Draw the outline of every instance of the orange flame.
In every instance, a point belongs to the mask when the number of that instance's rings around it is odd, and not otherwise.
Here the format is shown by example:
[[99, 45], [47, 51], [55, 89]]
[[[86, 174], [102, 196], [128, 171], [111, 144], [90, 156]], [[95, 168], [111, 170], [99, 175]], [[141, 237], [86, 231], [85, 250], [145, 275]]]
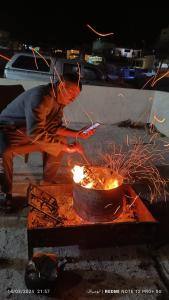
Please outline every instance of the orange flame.
[[111, 179], [107, 180], [104, 186], [104, 189], [107, 190], [117, 188], [119, 185], [119, 181], [117, 179], [109, 178]]
[[159, 123], [164, 123], [166, 119], [165, 118], [161, 119], [154, 113], [154, 120], [155, 120]]
[[113, 32], [107, 33], [101, 33], [97, 31], [91, 26], [88, 24], [86, 26], [99, 36], [105, 37], [108, 36], [115, 34]]
[[84, 171], [84, 166], [80, 167], [80, 166], [75, 165], [73, 169], [72, 170], [73, 175], [73, 179], [75, 183], [79, 183], [85, 178]]
[[[95, 184], [95, 180], [94, 180], [91, 175], [91, 178], [89, 173], [88, 175], [86, 171], [85, 173], [85, 168], [86, 167], [82, 166], [75, 165], [73, 169], [72, 168], [73, 178], [74, 182], [77, 183], [81, 184], [81, 186], [82, 186], [89, 189], [94, 188]], [[104, 183], [105, 182], [102, 186], [103, 191], [104, 190], [108, 190], [116, 188], [122, 183], [122, 178], [117, 176], [118, 177], [111, 177], [104, 179]], [[96, 183], [99, 182], [101, 182], [101, 180], [99, 181], [100, 178], [96, 178]]]
[[10, 61], [10, 57], [9, 59], [8, 57], [3, 55], [4, 54], [0, 54], [0, 57], [8, 61]]
[[86, 183], [85, 188], [91, 189], [93, 186], [93, 182], [91, 182], [87, 184]]

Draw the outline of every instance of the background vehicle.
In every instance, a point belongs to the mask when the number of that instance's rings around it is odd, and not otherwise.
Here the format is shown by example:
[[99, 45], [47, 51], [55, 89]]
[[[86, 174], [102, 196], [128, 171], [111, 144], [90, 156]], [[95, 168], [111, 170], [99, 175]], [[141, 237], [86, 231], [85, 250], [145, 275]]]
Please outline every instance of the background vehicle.
[[[37, 57], [35, 61], [35, 59], [33, 55], [24, 53], [18, 53], [13, 55], [11, 59], [5, 66], [4, 73], [4, 77], [8, 79], [21, 80], [34, 80], [49, 81], [50, 79], [50, 69], [43, 59], [41, 57]], [[46, 62], [50, 65], [51, 60], [49, 56], [45, 56]]]
[[8, 79], [23, 80], [39, 80], [41, 81], [50, 82], [50, 77], [53, 79], [58, 80], [58, 75], [63, 75], [67, 73], [80, 73], [81, 81], [88, 84], [97, 83], [101, 82], [105, 80], [105, 76], [103, 72], [99, 68], [95, 66], [80, 60], [72, 60], [53, 58], [55, 57], [44, 56], [44, 59], [38, 56], [34, 57], [33, 54], [21, 53], [16, 53], [6, 65], [4, 71], [4, 77]]

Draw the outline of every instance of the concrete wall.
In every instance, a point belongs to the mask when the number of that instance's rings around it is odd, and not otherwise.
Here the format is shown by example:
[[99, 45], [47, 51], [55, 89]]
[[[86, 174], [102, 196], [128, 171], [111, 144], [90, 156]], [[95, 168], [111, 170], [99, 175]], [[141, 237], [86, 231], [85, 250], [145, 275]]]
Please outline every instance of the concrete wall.
[[154, 124], [159, 131], [169, 137], [169, 93], [165, 92], [156, 91], [154, 97], [153, 103], [150, 115], [150, 122]]
[[[77, 100], [65, 108], [65, 114], [68, 120], [76, 122], [82, 122], [84, 123], [89, 122], [89, 116], [88, 118], [87, 113], [93, 121], [97, 121], [101, 123], [108, 124], [112, 124], [121, 121], [129, 119], [136, 121], [148, 122], [151, 109], [152, 103], [154, 96], [155, 91], [140, 90], [120, 88], [100, 86], [83, 86], [83, 90]], [[86, 110], [87, 114], [84, 114]]]
[[45, 83], [40, 81], [22, 80], [23, 81], [19, 80], [12, 80], [4, 78], [0, 78], [0, 85], [10, 85], [21, 84], [24, 88], [26, 90], [31, 88], [35, 86], [37, 86], [41, 84], [45, 84]]
[[[141, 90], [121, 88], [98, 86], [90, 86], [84, 85], [81, 93], [75, 102], [66, 107], [64, 111], [66, 120], [70, 122], [90, 123], [91, 121], [96, 122], [96, 121], [105, 124], [113, 124], [124, 120], [131, 119], [132, 121], [143, 122], [153, 122], [156, 126], [158, 130], [168, 136], [169, 136], [169, 93], [150, 90]], [[29, 88], [45, 83], [38, 81], [23, 81], [0, 79], [0, 85], [22, 84], [26, 91]], [[161, 123], [154, 119], [154, 114], [161, 120], [165, 119], [165, 122]]]

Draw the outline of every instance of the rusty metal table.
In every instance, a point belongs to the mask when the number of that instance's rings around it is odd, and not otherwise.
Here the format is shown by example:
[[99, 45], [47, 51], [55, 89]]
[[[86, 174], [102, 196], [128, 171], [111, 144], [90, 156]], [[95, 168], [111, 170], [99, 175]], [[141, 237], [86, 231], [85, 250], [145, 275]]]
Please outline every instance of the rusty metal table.
[[[131, 187], [128, 185], [128, 192], [132, 201], [124, 205], [123, 213], [116, 219], [110, 222], [102, 223], [93, 223], [82, 220], [75, 212], [73, 207], [72, 188], [72, 184], [58, 184], [56, 185], [33, 186], [28, 191], [28, 199], [30, 206], [28, 216], [27, 232], [28, 244], [28, 253], [29, 259], [33, 256], [34, 248], [49, 247], [55, 247], [73, 245], [78, 245], [84, 247], [103, 247], [116, 245], [122, 245], [140, 243], [147, 243], [152, 242], [155, 237], [158, 223], [146, 207], [143, 202]], [[39, 189], [48, 196], [57, 199], [58, 209], [56, 219], [59, 215], [58, 221], [42, 214], [40, 208], [36, 202], [36, 194]], [[37, 209], [33, 208], [35, 205]]]

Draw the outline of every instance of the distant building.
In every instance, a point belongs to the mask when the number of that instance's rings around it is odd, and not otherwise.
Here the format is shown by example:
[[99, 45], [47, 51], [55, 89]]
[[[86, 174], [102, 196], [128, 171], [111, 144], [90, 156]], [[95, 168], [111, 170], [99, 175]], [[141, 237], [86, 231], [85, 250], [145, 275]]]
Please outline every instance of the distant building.
[[93, 55], [99, 56], [103, 56], [105, 57], [111, 55], [111, 51], [115, 48], [115, 44], [114, 44], [103, 39], [100, 38], [96, 40], [93, 43], [92, 47], [92, 51]]
[[135, 58], [133, 61], [133, 66], [134, 68], [145, 69], [153, 69], [155, 68], [156, 58], [155, 60], [155, 55], [146, 55], [146, 56], [139, 58]]
[[92, 64], [97, 65], [101, 64], [102, 62], [103, 64], [103, 57], [90, 55], [86, 54], [85, 55], [85, 61]]
[[102, 57], [107, 60], [109, 60], [114, 57], [120, 57], [124, 58], [129, 59], [140, 57], [142, 56], [142, 49], [137, 49], [122, 47], [118, 47], [113, 43], [105, 40], [101, 38], [100, 38], [93, 42], [93, 46], [92, 49], [93, 55]]
[[77, 49], [70, 49], [72, 50], [67, 50], [67, 59], [75, 59], [80, 57], [80, 51]]
[[140, 49], [124, 48], [121, 48], [117, 47], [114, 49], [114, 53], [112, 53], [116, 56], [120, 56], [128, 58], [139, 57], [141, 57], [142, 53], [142, 50]]

